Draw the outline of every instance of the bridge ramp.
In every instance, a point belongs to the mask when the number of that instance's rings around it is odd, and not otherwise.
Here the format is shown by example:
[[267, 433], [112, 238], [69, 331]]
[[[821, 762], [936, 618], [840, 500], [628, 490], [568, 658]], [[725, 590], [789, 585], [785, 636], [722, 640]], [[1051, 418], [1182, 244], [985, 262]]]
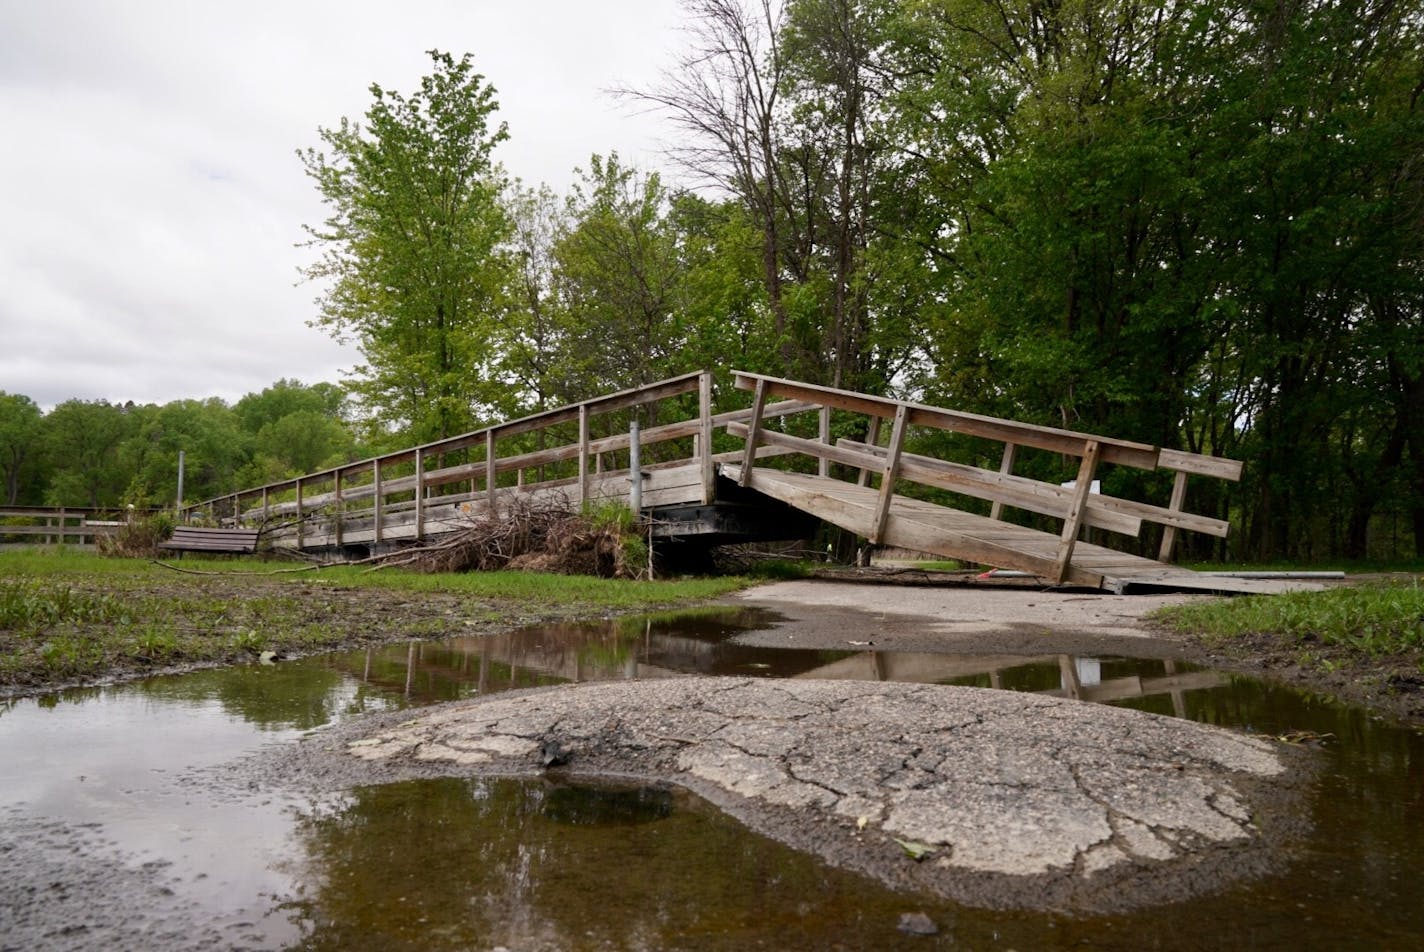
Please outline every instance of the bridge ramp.
[[[882, 538], [883, 544], [936, 554], [948, 558], [1052, 577], [1060, 541], [1058, 535], [896, 494], [892, 499]], [[1245, 579], [1208, 575], [1098, 545], [1078, 541], [1064, 582], [1121, 593], [1145, 589], [1264, 594], [1320, 588], [1316, 583], [1288, 580]], [[870, 537], [880, 491], [826, 477], [753, 467], [749, 487], [857, 535]], [[723, 474], [740, 480], [740, 466], [724, 465]]]

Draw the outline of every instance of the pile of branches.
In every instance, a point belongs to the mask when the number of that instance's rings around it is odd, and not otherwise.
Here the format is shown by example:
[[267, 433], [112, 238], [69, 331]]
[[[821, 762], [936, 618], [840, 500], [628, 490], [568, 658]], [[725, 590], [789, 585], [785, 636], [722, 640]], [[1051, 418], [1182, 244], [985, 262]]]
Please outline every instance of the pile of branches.
[[629, 533], [637, 530], [618, 520], [594, 517], [573, 509], [564, 501], [538, 501], [518, 496], [503, 502], [495, 514], [485, 509], [470, 516], [466, 527], [444, 536], [434, 544], [406, 549], [373, 559], [384, 566], [401, 566], [427, 572], [487, 571], [505, 569], [540, 571], [561, 574], [582, 574], [610, 578], [636, 578], [647, 569], [629, 554], [641, 550], [639, 544], [629, 545]]

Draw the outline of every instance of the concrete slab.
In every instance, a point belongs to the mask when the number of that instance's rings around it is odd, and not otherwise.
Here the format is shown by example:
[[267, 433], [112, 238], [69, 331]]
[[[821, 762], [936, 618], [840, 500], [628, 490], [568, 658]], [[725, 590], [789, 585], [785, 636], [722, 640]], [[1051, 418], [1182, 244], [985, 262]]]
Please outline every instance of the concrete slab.
[[534, 773], [541, 769], [539, 749], [554, 742], [569, 756], [566, 772], [668, 781], [700, 793], [762, 832], [888, 882], [979, 906], [1104, 910], [1184, 897], [1272, 867], [1272, 848], [1289, 838], [1294, 771], [1306, 754], [1265, 739], [1136, 711], [987, 689], [887, 683], [712, 678], [570, 685], [447, 705], [343, 742], [346, 755], [378, 770], [381, 778], [443, 766], [448, 772]]

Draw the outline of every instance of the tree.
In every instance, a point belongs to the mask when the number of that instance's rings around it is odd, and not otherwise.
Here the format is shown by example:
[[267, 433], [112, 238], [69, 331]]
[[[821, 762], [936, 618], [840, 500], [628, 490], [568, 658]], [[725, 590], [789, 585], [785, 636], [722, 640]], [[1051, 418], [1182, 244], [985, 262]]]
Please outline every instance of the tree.
[[16, 505], [19, 501], [25, 475], [37, 465], [37, 450], [42, 422], [42, 414], [37, 404], [27, 396], [0, 391], [0, 476], [3, 480], [4, 497], [7, 505]]
[[490, 157], [495, 146], [508, 137], [505, 124], [492, 125], [497, 108], [494, 91], [474, 69], [468, 54], [456, 61], [447, 53], [430, 51], [434, 70], [408, 98], [374, 84], [364, 126], [343, 119], [338, 127], [318, 130], [329, 154], [311, 148], [298, 153], [332, 214], [322, 226], [307, 229], [322, 257], [303, 271], [308, 279], [327, 283], [314, 324], [339, 337], [355, 337], [367, 362], [356, 369], [352, 387], [370, 415], [418, 440], [445, 437], [469, 428], [483, 408], [497, 401], [502, 389], [492, 370], [496, 356], [491, 345], [513, 264], [505, 243], [511, 227], [500, 201], [504, 181]]
[[570, 314], [567, 369], [576, 396], [581, 400], [612, 389], [641, 386], [670, 374], [684, 338], [678, 298], [682, 271], [675, 235], [666, 218], [669, 198], [656, 173], [642, 173], [621, 163], [615, 153], [605, 159], [595, 155], [568, 199], [568, 228], [554, 246], [555, 285], [563, 310]]

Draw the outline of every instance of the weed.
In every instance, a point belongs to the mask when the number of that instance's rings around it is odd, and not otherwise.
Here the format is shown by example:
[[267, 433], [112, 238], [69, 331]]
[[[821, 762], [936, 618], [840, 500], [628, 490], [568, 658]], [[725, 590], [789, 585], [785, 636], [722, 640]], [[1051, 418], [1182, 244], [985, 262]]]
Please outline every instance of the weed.
[[1424, 590], [1416, 585], [1371, 585], [1339, 588], [1316, 592], [1297, 592], [1173, 606], [1158, 611], [1157, 617], [1181, 630], [1193, 632], [1222, 640], [1257, 633], [1283, 634], [1304, 645], [1315, 643], [1343, 646], [1368, 655], [1424, 650]]
[[160, 661], [172, 658], [179, 654], [178, 638], [174, 632], [150, 625], [142, 630], [135, 640], [133, 652], [136, 656], [152, 661]]

